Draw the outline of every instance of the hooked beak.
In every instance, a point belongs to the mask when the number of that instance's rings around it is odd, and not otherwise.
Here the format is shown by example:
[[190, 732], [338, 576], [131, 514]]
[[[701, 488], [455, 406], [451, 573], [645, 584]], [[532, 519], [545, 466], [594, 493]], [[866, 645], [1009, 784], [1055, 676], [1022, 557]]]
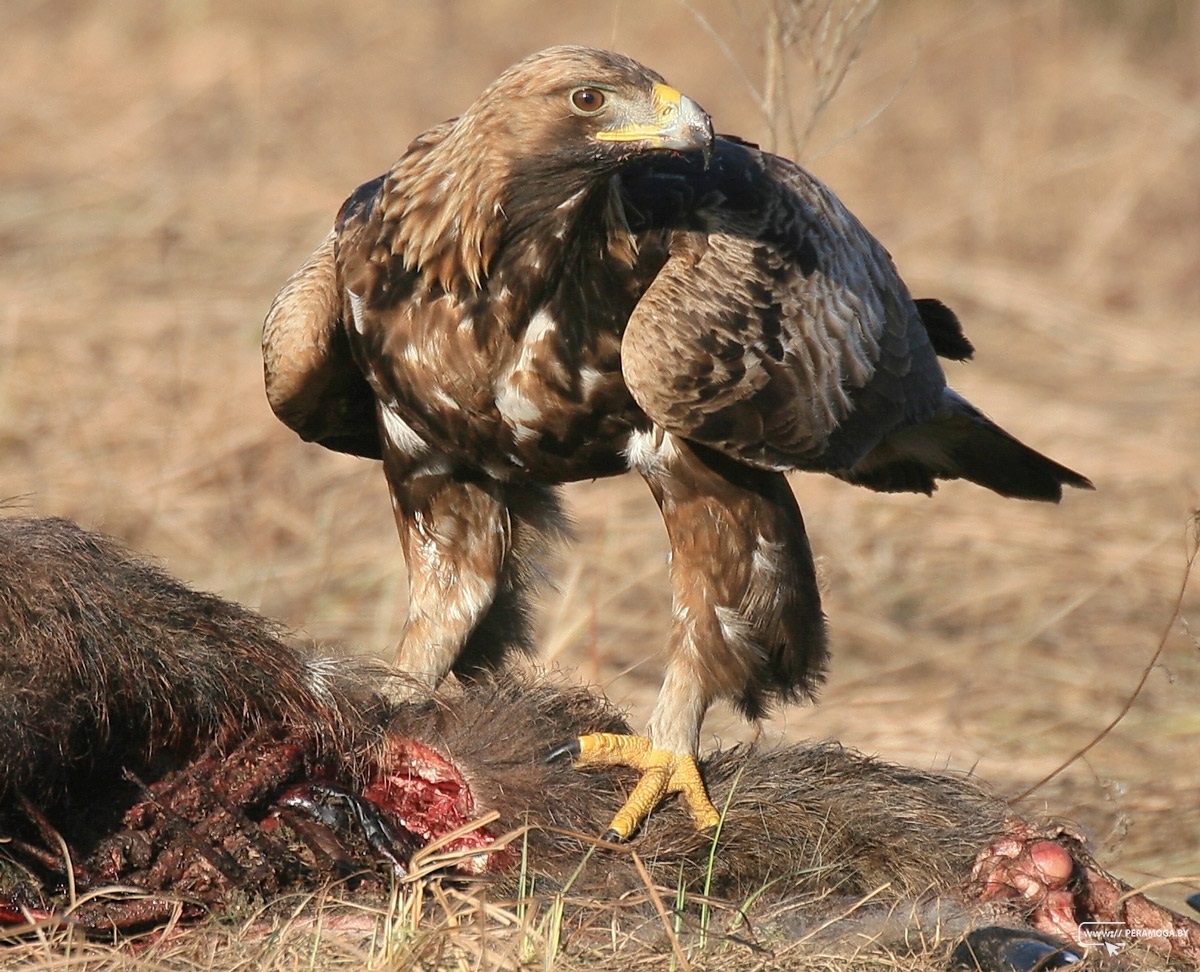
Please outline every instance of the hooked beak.
[[648, 122], [640, 121], [597, 132], [595, 136], [600, 141], [639, 143], [650, 149], [662, 149], [683, 152], [701, 152], [706, 168], [711, 160], [714, 136], [711, 120], [706, 112], [694, 101], [671, 86], [659, 83], [653, 87], [653, 101], [654, 121]]

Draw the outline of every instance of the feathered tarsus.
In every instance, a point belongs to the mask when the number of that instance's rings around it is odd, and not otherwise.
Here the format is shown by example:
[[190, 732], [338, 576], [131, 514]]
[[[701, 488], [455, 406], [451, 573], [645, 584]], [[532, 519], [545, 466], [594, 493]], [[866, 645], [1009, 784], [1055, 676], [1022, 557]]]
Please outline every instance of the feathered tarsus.
[[560, 531], [555, 485], [634, 469], [645, 478], [660, 506], [671, 542], [674, 610], [664, 687], [650, 724], [651, 754], [622, 755], [656, 776], [645, 799], [656, 800], [678, 767], [654, 753], [694, 756], [704, 711], [717, 698], [729, 699], [749, 715], [812, 693], [826, 662], [825, 633], [809, 545], [785, 470], [822, 471], [877, 490], [932, 492], [940, 479], [966, 478], [1007, 496], [1058, 501], [1063, 485], [1090, 488], [1088, 480], [1021, 444], [947, 387], [937, 356], [963, 360], [973, 351], [953, 313], [938, 301], [912, 299], [886, 251], [826, 187], [797, 165], [735, 138], [714, 135], [707, 114], [652, 71], [619, 54], [561, 46], [537, 53], [508, 69], [461, 115], [419, 136], [389, 172], [357, 189], [342, 207], [330, 237], [279, 294], [267, 317], [264, 340], [268, 395], [277, 415], [305, 439], [383, 461], [411, 579], [410, 616], [396, 662], [432, 688], [451, 670], [469, 674], [496, 663], [511, 645], [527, 646], [528, 552]]

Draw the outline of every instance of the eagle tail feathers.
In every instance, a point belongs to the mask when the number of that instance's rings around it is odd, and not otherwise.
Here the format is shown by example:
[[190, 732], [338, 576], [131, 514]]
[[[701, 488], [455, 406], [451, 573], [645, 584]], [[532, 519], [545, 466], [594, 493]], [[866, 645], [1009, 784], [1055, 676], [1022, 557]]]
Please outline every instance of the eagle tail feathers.
[[847, 481], [883, 492], [934, 492], [937, 480], [966, 479], [1006, 497], [1051, 502], [1060, 502], [1064, 486], [1085, 489], [1095, 489], [1090, 480], [1019, 441], [948, 387], [944, 392], [941, 406], [930, 419], [889, 434], [852, 468], [837, 474]]

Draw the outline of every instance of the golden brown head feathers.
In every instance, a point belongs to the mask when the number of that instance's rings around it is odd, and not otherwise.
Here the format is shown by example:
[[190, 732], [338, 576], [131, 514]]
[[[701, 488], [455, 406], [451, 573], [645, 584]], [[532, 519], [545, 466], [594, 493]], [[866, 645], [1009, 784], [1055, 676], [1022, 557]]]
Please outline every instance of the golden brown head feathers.
[[713, 136], [707, 116], [692, 102], [664, 84], [661, 76], [623, 55], [580, 47], [560, 46], [540, 51], [505, 70], [460, 117], [439, 125], [414, 141], [386, 178], [381, 240], [409, 271], [416, 271], [449, 292], [463, 282], [478, 289], [506, 235], [600, 182], [620, 164], [642, 152], [660, 149], [706, 149]]

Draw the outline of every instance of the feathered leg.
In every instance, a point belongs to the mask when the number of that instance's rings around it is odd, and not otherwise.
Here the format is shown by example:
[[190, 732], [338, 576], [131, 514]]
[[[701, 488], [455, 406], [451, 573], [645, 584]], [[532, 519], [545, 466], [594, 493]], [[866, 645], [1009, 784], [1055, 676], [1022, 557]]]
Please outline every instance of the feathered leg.
[[645, 477], [659, 504], [670, 539], [673, 609], [666, 677], [645, 738], [591, 734], [567, 748], [580, 765], [631, 765], [643, 771], [643, 777], [611, 825], [611, 835], [622, 839], [632, 832], [667, 792], [682, 792], [700, 828], [717, 823], [717, 814], [705, 792], [696, 765], [702, 719], [712, 700], [730, 699], [751, 719], [764, 713], [772, 701], [811, 695], [822, 674], [826, 655], [824, 626], [813, 562], [800, 512], [783, 474], [750, 470], [659, 431], [635, 437], [630, 447], [630, 461]]
[[562, 541], [569, 537], [569, 528], [557, 488], [529, 483], [513, 484], [497, 484], [498, 496], [507, 516], [507, 543], [492, 604], [476, 626], [458, 656], [452, 670], [459, 678], [469, 678], [500, 667], [511, 650], [531, 653], [535, 650], [533, 626], [533, 603], [538, 591], [549, 583], [546, 564]]
[[556, 490], [527, 484], [518, 487], [486, 479], [462, 481], [443, 473], [423, 474], [408, 457], [386, 444], [384, 461], [398, 529], [409, 572], [409, 613], [393, 666], [413, 679], [415, 692], [434, 689], [449, 672], [467, 678], [500, 665], [510, 649], [531, 650], [530, 599], [541, 576], [538, 561], [552, 541], [566, 532]]

